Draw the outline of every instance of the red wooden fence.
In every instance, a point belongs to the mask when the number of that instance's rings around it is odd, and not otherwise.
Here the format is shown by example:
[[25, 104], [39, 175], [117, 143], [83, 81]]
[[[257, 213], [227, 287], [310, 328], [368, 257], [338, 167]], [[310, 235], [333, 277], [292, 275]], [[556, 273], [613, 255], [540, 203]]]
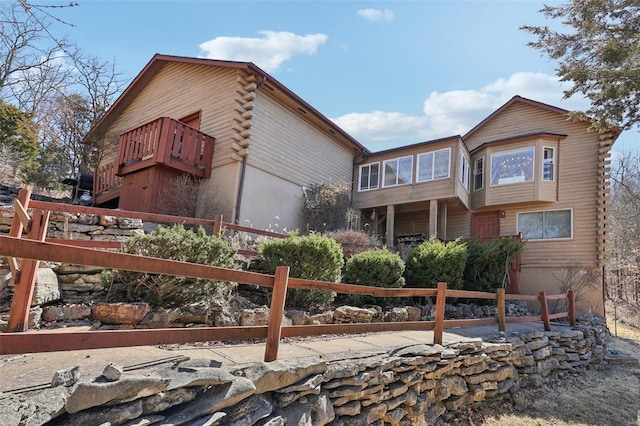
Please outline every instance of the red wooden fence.
[[[278, 267], [274, 275], [269, 275], [108, 251], [71, 245], [67, 239], [61, 244], [45, 240], [49, 212], [44, 207], [62, 211], [86, 211], [104, 210], [112, 215], [117, 212], [128, 217], [150, 216], [167, 220], [168, 216], [108, 210], [33, 201], [29, 205], [29, 194], [22, 189], [15, 204], [19, 224], [12, 228], [10, 236], [0, 236], [0, 255], [8, 257], [10, 265], [17, 265], [14, 274], [16, 285], [10, 313], [9, 333], [0, 333], [0, 354], [10, 354], [87, 349], [226, 340], [266, 339], [265, 361], [277, 360], [279, 340], [283, 337], [308, 336], [327, 334], [382, 332], [405, 330], [434, 330], [434, 343], [441, 344], [444, 328], [491, 324], [496, 324], [499, 330], [504, 331], [508, 322], [542, 321], [546, 330], [550, 330], [550, 320], [566, 317], [575, 325], [575, 306], [573, 292], [556, 295], [506, 295], [503, 289], [490, 293], [446, 289], [446, 283], [439, 283], [437, 288], [384, 288], [291, 278], [288, 274], [288, 267]], [[273, 289], [270, 314], [267, 326], [225, 327], [209, 327], [181, 329], [121, 330], [70, 332], [27, 331], [29, 309], [35, 283], [35, 272], [40, 260], [151, 273], [252, 284]], [[435, 320], [389, 323], [341, 324], [281, 326], [287, 288], [327, 290], [345, 294], [369, 295], [379, 297], [436, 297]], [[446, 297], [496, 300], [499, 312], [496, 318], [444, 320]], [[505, 316], [505, 300], [539, 301], [542, 315], [516, 318]], [[550, 315], [547, 309], [547, 300], [568, 299], [568, 311]], [[200, 219], [180, 218], [180, 222], [213, 222]], [[26, 238], [21, 238], [20, 225], [29, 231]], [[31, 218], [26, 212], [26, 205], [34, 208]], [[270, 234], [249, 228], [250, 232]]]

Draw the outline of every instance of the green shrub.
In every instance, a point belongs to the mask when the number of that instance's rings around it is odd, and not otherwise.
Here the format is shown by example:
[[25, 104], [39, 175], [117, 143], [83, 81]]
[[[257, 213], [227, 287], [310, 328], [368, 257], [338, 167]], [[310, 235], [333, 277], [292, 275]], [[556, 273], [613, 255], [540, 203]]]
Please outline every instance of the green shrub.
[[363, 231], [342, 229], [344, 230], [331, 231], [324, 234], [325, 236], [333, 239], [339, 243], [342, 248], [345, 262], [352, 256], [359, 253], [371, 250], [377, 246], [376, 242], [370, 235]]
[[[362, 252], [354, 255], [346, 262], [345, 275], [342, 282], [353, 284], [364, 285], [387, 288], [399, 288], [404, 286], [405, 282], [403, 275], [405, 268], [405, 264], [398, 254], [389, 252], [387, 248], [377, 249]], [[364, 295], [342, 295], [338, 298], [342, 303], [359, 306], [363, 306], [369, 304], [374, 304], [382, 306], [394, 305], [397, 301], [397, 298], [383, 298]]]
[[525, 242], [516, 241], [510, 237], [502, 237], [489, 240], [484, 243], [477, 239], [466, 240], [468, 256], [464, 273], [464, 289], [469, 290], [492, 292], [499, 288], [507, 288], [510, 269], [510, 262], [523, 252]]
[[[261, 253], [263, 257], [262, 267], [270, 273], [274, 273], [277, 266], [289, 266], [291, 277], [332, 282], [338, 282], [341, 277], [341, 272], [343, 265], [343, 254], [340, 245], [334, 240], [312, 232], [309, 236], [299, 236], [295, 234], [286, 239], [281, 239], [266, 242], [261, 245]], [[319, 290], [288, 289], [286, 306], [299, 308], [310, 309], [331, 303], [335, 297], [335, 292]]]
[[406, 266], [398, 254], [392, 253], [386, 249], [376, 249], [359, 253], [352, 256], [346, 263], [346, 270], [344, 279], [344, 283], [374, 286], [388, 288], [399, 288], [404, 286], [405, 282], [403, 275]]
[[[107, 300], [118, 302], [127, 302], [144, 301], [154, 306], [177, 306], [212, 298], [221, 287], [228, 287], [232, 284], [177, 276], [160, 275], [120, 270], [103, 271], [102, 282], [108, 289]], [[131, 238], [124, 244], [126, 253], [220, 267], [233, 268], [235, 252], [226, 242], [215, 236], [208, 236], [202, 227], [195, 230], [186, 229], [180, 224], [172, 227], [158, 227], [152, 233]]]
[[454, 241], [445, 243], [435, 239], [431, 239], [421, 244], [409, 253], [406, 262], [405, 274], [407, 285], [411, 287], [426, 287], [431, 288], [436, 287], [438, 282], [446, 282], [449, 289], [461, 289], [463, 286], [463, 277], [467, 256], [466, 244], [459, 239]]

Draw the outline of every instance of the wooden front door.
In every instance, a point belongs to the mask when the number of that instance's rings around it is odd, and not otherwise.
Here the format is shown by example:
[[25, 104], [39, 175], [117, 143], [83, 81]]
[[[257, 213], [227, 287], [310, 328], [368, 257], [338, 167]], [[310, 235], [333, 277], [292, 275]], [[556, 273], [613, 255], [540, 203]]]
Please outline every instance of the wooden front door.
[[495, 237], [500, 236], [500, 217], [499, 212], [482, 213], [474, 213], [472, 216], [472, 238], [478, 238], [484, 240]]

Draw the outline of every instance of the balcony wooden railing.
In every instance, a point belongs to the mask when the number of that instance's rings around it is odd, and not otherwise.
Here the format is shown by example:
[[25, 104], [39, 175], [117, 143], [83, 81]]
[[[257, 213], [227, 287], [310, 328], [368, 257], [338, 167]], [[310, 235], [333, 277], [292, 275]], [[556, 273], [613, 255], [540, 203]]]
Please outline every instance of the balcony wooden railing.
[[197, 176], [206, 178], [210, 177], [215, 138], [188, 126], [182, 122], [166, 117], [162, 117], [121, 135], [119, 141], [117, 168], [116, 174], [120, 176], [158, 164], [162, 164]]
[[121, 177], [116, 175], [116, 163], [114, 162], [97, 168], [94, 173], [93, 186], [94, 204], [101, 204], [119, 196], [122, 182]]

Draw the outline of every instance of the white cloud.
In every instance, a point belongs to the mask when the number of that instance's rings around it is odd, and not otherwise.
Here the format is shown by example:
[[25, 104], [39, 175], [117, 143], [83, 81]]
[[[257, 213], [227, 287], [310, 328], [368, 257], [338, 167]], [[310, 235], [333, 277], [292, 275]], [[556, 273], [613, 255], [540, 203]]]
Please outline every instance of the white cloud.
[[464, 134], [514, 96], [517, 95], [570, 110], [575, 109], [584, 109], [588, 106], [584, 100], [576, 99], [562, 100], [563, 91], [561, 82], [555, 76], [539, 73], [519, 72], [505, 79], [501, 78], [477, 90], [454, 90], [446, 92], [433, 92], [424, 100], [423, 115], [409, 115], [397, 112], [387, 112], [377, 111], [366, 113], [350, 113], [334, 119], [337, 124], [359, 141], [373, 151], [455, 135]]
[[370, 21], [377, 22], [392, 22], [394, 19], [394, 11], [386, 9], [385, 10], [371, 9], [362, 9], [357, 11], [358, 15]]
[[259, 31], [263, 38], [233, 37], [218, 37], [200, 44], [199, 48], [203, 51], [204, 57], [214, 59], [253, 62], [267, 72], [277, 71], [282, 64], [291, 59], [293, 54], [306, 54], [311, 55], [315, 54], [319, 46], [325, 43], [329, 37], [324, 34], [316, 34], [298, 35], [289, 32]]

